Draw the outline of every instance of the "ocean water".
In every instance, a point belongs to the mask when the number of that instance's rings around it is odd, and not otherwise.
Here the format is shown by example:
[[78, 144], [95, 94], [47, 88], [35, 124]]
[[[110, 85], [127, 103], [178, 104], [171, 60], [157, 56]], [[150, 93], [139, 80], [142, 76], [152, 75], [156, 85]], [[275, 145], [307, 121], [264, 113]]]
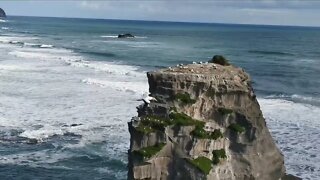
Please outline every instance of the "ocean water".
[[[320, 52], [319, 46], [320, 38], [320, 28], [209, 24], [156, 22], [55, 18], [18, 17], [10, 17], [0, 23], [0, 179], [30, 179], [34, 180], [51, 179], [126, 179], [127, 171], [127, 151], [129, 147], [129, 135], [126, 124], [136, 113], [135, 107], [139, 104], [136, 100], [149, 90], [145, 73], [158, 68], [196, 61], [206, 61], [216, 54], [223, 54], [234, 64], [242, 67], [251, 74], [259, 102], [273, 137], [284, 155], [287, 171], [304, 179], [320, 179]], [[115, 38], [120, 33], [132, 33], [138, 38], [124, 39]]]

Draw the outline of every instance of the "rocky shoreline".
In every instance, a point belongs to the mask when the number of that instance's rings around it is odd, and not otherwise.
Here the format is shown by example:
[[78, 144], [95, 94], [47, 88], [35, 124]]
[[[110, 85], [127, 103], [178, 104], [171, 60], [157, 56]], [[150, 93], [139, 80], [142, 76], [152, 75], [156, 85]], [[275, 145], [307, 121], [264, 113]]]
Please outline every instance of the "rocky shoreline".
[[172, 68], [163, 69], [148, 73], [149, 90], [152, 96], [156, 98], [158, 102], [153, 102], [138, 111], [138, 116], [133, 118], [128, 124], [130, 133], [129, 166], [128, 179], [186, 180], [205, 179], [217, 180], [222, 179], [255, 179], [264, 180], [287, 179], [295, 179], [295, 177], [286, 175], [283, 156], [275, 144], [267, 127], [251, 84], [250, 76], [242, 69], [229, 64], [224, 58], [215, 56], [210, 63], [182, 65]]

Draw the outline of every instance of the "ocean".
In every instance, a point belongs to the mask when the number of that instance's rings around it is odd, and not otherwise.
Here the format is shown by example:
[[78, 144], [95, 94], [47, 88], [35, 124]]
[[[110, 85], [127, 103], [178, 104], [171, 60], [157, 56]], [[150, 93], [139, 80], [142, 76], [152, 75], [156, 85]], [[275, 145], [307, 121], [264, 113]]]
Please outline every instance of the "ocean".
[[[129, 148], [129, 136], [127, 123], [136, 113], [137, 99], [148, 91], [146, 72], [164, 67], [209, 60], [216, 54], [225, 55], [234, 65], [243, 67], [251, 75], [256, 94], [268, 126], [274, 139], [284, 155], [287, 172], [309, 180], [320, 180], [320, 48], [320, 28], [251, 25], [213, 24], [112, 20], [24, 17], [9, 17], [5, 20], [0, 20], [0, 179], [26, 180], [59, 179], [91, 179], [118, 180], [127, 178], [127, 152]], [[118, 39], [117, 35], [123, 33], [132, 33], [137, 38]]]

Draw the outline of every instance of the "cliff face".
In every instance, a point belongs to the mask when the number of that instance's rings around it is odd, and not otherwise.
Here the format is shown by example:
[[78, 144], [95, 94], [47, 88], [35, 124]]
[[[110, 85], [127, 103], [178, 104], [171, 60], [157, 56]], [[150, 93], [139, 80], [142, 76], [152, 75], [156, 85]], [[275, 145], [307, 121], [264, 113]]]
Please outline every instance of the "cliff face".
[[195, 64], [159, 70], [147, 73], [151, 94], [159, 101], [150, 103], [149, 106], [140, 107], [138, 111], [138, 117], [134, 117], [128, 124], [131, 137], [129, 156], [129, 168], [128, 179], [152, 179], [163, 180], [170, 179], [174, 180], [203, 179], [219, 180], [224, 179], [244, 179], [273, 180], [281, 179], [285, 173], [283, 156], [276, 146], [269, 132], [252, 88], [249, 75], [240, 68], [209, 63], [210, 64]]
[[3, 17], [4, 17], [5, 19], [6, 15], [5, 11], [1, 8], [0, 9], [0, 18]]

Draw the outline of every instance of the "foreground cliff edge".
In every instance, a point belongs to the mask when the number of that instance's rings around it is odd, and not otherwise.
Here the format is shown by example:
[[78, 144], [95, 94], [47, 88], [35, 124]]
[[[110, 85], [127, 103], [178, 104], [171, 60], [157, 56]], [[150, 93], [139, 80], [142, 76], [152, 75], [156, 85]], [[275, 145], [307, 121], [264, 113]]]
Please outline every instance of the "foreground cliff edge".
[[283, 156], [275, 144], [269, 132], [252, 88], [249, 75], [242, 69], [231, 65], [221, 57], [214, 57], [214, 63], [182, 65], [174, 68], [163, 69], [147, 73], [151, 96], [156, 98], [158, 102], [152, 102], [148, 105], [141, 106], [138, 111], [138, 117], [134, 117], [128, 124], [131, 137], [130, 141], [128, 173], [128, 179], [187, 180], [209, 179], [213, 180], [230, 179], [247, 179], [272, 180], [285, 179], [285, 169]]

